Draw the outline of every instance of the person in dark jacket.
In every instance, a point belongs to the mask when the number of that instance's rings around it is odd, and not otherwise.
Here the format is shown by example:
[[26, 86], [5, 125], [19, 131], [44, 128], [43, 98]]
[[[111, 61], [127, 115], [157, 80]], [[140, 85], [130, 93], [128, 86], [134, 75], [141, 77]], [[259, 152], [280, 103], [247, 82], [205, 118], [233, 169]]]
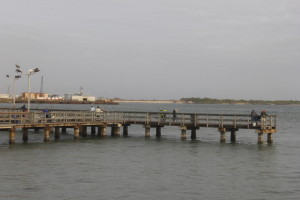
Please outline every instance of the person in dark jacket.
[[251, 113], [251, 121], [256, 122], [258, 119], [257, 112], [256, 114], [255, 110], [252, 110]]

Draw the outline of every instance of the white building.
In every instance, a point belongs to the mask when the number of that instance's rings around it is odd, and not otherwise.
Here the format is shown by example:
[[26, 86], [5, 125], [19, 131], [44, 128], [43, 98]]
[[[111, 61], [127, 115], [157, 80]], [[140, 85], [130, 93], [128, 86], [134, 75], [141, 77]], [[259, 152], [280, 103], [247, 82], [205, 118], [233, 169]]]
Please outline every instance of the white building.
[[78, 101], [85, 101], [94, 102], [96, 101], [96, 97], [94, 96], [86, 96], [78, 94], [65, 94], [64, 97], [65, 95], [65, 100]]
[[8, 99], [10, 96], [7, 94], [0, 94], [0, 99]]

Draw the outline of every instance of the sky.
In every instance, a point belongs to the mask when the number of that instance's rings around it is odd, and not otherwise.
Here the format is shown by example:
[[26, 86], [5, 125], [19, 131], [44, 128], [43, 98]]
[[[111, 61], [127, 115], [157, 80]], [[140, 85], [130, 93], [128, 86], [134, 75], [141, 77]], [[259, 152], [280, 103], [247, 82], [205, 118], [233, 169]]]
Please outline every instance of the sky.
[[[15, 76], [15, 63], [25, 72], [37, 66], [41, 71], [31, 76], [31, 92], [40, 92], [43, 76], [43, 92], [54, 94], [78, 93], [81, 86], [84, 94], [107, 98], [175, 100], [186, 97], [257, 100], [300, 100], [300, 0], [153, 0], [0, 0], [0, 93], [12, 93], [13, 79], [8, 79], [6, 75]], [[26, 74], [16, 82], [16, 94], [28, 91]]]

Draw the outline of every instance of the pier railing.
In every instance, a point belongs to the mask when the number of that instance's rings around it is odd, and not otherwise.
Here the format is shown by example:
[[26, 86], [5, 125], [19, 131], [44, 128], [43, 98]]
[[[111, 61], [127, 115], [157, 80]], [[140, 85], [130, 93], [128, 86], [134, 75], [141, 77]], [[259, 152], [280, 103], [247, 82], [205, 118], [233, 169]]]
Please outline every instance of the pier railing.
[[0, 127], [13, 125], [18, 126], [26, 125], [61, 124], [95, 124], [99, 123], [110, 124], [140, 124], [154, 126], [167, 126], [165, 125], [174, 126], [202, 127], [227, 128], [235, 128], [256, 129], [259, 127], [262, 129], [269, 129], [276, 128], [276, 115], [268, 115], [264, 123], [251, 121], [250, 115], [237, 114], [216, 114], [194, 113], [176, 113], [176, 114], [165, 112], [100, 112], [102, 113], [83, 111], [53, 111], [48, 113], [40, 112], [17, 112], [0, 112]]

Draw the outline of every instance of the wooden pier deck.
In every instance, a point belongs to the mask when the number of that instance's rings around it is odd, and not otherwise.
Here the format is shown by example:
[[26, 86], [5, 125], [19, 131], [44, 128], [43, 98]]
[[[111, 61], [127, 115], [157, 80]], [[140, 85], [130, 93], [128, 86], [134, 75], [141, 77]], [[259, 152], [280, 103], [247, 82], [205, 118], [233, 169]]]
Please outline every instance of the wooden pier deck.
[[[273, 143], [272, 134], [276, 132], [276, 115], [267, 115], [265, 122], [252, 123], [249, 115], [233, 114], [218, 114], [196, 113], [176, 113], [175, 117], [173, 113], [163, 112], [103, 112], [99, 113], [86, 111], [53, 111], [50, 113], [46, 113], [39, 111], [29, 112], [21, 112], [9, 110], [0, 110], [0, 130], [9, 132], [9, 144], [15, 144], [16, 129], [22, 129], [24, 142], [28, 140], [28, 129], [44, 129], [44, 142], [50, 141], [50, 132], [54, 127], [55, 131], [55, 139], [59, 139], [60, 130], [65, 133], [67, 127], [74, 129], [74, 139], [87, 136], [87, 128], [91, 126], [91, 134], [102, 136], [107, 136], [107, 128], [111, 128], [111, 136], [121, 136], [121, 128], [123, 128], [122, 135], [127, 136], [129, 132], [127, 128], [131, 125], [142, 125], [145, 129], [145, 137], [150, 137], [150, 128], [156, 128], [156, 137], [161, 137], [161, 128], [169, 126], [177, 126], [181, 132], [181, 138], [184, 139], [187, 137], [187, 131], [191, 130], [190, 139], [196, 139], [196, 131], [201, 128], [216, 128], [220, 135], [220, 142], [226, 142], [226, 132], [230, 132], [230, 142], [236, 142], [236, 131], [243, 129], [253, 129], [258, 135], [258, 143], [263, 143], [263, 135], [267, 133], [267, 143]], [[52, 114], [49, 119], [46, 114]]]

